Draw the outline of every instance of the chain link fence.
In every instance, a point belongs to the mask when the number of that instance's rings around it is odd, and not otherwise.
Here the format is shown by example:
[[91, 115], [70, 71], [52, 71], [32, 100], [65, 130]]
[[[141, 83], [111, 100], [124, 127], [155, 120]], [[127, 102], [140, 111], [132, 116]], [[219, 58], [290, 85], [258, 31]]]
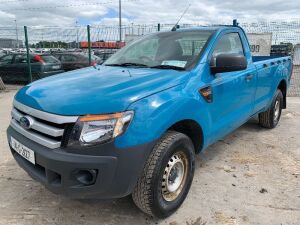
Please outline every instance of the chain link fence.
[[[92, 25], [88, 30], [86, 26], [60, 27], [47, 27], [43, 26], [35, 27], [27, 27], [28, 41], [29, 61], [27, 58], [24, 27], [0, 27], [0, 58], [0, 75], [9, 77], [11, 71], [14, 75], [11, 82], [20, 82], [27, 83], [32, 80], [38, 79], [44, 76], [88, 66], [94, 63], [101, 63], [129, 42], [140, 36], [160, 31], [167, 31], [172, 29], [173, 24], [160, 24], [144, 25], [130, 24], [122, 26], [121, 33], [118, 26]], [[254, 55], [290, 55], [293, 57], [294, 67], [289, 96], [300, 96], [300, 21], [254, 22], [240, 21], [240, 26], [242, 26], [248, 34], [251, 50]], [[185, 28], [199, 26], [209, 26], [218, 24], [181, 24], [180, 27]], [[11, 54], [20, 56], [13, 61], [14, 65], [10, 66], [4, 64], [9, 62]], [[39, 60], [42, 60], [52, 66], [43, 68], [37, 66]], [[51, 58], [46, 56], [52, 56], [57, 59], [57, 63]], [[39, 58], [40, 55], [46, 55], [45, 59]], [[5, 56], [7, 60], [1, 60]], [[29, 69], [29, 65], [31, 69], [31, 76]], [[24, 77], [18, 80], [17, 77]]]

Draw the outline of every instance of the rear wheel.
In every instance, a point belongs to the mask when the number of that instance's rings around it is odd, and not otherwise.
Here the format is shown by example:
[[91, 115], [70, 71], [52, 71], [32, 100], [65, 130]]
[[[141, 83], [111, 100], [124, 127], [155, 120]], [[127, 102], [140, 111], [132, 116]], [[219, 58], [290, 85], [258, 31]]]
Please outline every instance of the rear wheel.
[[263, 127], [271, 129], [276, 127], [280, 119], [283, 105], [283, 95], [281, 91], [281, 90], [278, 89], [276, 92], [275, 98], [273, 99], [272, 103], [268, 109], [268, 110], [259, 114], [259, 124]]
[[189, 137], [181, 133], [173, 131], [169, 131], [160, 139], [154, 148], [144, 168], [142, 176], [140, 177], [132, 195], [135, 203], [140, 209], [146, 213], [157, 217], [164, 218], [175, 212], [183, 202], [187, 195], [193, 179], [194, 171], [194, 163], [195, 157], [193, 144]]

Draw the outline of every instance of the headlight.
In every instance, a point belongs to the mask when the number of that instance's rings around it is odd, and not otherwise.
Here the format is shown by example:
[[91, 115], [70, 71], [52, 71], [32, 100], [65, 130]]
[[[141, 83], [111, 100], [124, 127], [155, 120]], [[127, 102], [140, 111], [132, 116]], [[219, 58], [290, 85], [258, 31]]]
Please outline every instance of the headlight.
[[78, 146], [78, 144], [82, 146], [88, 146], [108, 142], [125, 132], [125, 131], [133, 117], [133, 111], [126, 111], [126, 112], [110, 114], [100, 115], [90, 115], [79, 117], [78, 121], [75, 124], [71, 132], [69, 137], [68, 146]]

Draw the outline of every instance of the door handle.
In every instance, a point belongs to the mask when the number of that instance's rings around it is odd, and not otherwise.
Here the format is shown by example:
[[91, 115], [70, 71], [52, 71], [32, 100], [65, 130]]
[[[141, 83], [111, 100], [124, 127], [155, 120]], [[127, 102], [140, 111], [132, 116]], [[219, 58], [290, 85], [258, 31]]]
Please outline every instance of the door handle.
[[252, 74], [248, 74], [245, 76], [245, 80], [248, 81], [249, 81], [253, 79], [253, 75]]

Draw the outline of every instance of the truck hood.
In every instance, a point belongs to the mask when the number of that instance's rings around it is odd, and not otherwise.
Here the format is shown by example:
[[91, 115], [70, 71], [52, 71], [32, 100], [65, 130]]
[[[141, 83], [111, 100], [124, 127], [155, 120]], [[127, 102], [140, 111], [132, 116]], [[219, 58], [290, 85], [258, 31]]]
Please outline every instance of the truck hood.
[[97, 66], [69, 72], [53, 76], [34, 82], [29, 85], [24, 87], [16, 94], [15, 99], [19, 102], [33, 108], [54, 114], [65, 115], [80, 115], [93, 114], [110, 113], [124, 111], [131, 103], [150, 95], [178, 85], [184, 82], [190, 72], [183, 71], [167, 70], [144, 68], [128, 68], [101, 66]]

